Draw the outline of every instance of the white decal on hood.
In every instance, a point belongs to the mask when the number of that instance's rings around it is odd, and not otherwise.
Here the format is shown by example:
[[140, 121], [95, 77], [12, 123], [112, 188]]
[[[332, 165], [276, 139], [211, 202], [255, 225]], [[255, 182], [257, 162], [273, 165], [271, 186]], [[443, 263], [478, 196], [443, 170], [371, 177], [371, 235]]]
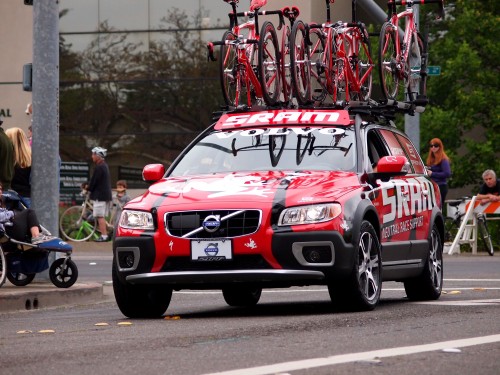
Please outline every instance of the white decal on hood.
[[221, 179], [210, 182], [195, 180], [188, 181], [183, 187], [179, 189], [174, 186], [170, 185], [166, 187], [167, 192], [171, 192], [183, 194], [190, 192], [191, 190], [195, 190], [207, 192], [214, 192], [208, 196], [208, 198], [214, 198], [226, 196], [243, 195], [250, 195], [254, 196], [267, 197], [272, 194], [272, 189], [266, 188], [266, 181], [259, 177], [253, 176], [240, 176], [228, 175]]

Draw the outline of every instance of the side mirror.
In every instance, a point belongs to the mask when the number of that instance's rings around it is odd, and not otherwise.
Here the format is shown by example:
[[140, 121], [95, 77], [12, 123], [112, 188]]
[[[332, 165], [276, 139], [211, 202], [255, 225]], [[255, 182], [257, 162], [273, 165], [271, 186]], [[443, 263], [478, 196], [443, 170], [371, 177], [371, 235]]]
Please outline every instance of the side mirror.
[[372, 184], [378, 179], [379, 179], [385, 182], [389, 180], [391, 177], [400, 176], [406, 175], [410, 169], [410, 165], [408, 159], [404, 156], [385, 156], [380, 158], [375, 168], [374, 172], [369, 174], [369, 180]]
[[153, 183], [161, 179], [165, 174], [165, 169], [163, 165], [161, 164], [149, 164], [144, 167], [142, 172], [143, 180], [148, 183]]

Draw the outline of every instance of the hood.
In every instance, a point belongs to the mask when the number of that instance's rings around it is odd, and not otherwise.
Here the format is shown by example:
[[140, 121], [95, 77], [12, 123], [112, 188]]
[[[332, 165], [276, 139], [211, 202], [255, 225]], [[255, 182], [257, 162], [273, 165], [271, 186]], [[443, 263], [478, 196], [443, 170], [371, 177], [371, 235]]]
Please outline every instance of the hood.
[[334, 201], [339, 197], [359, 187], [360, 183], [357, 175], [351, 172], [311, 171], [270, 171], [268, 172], [240, 172], [224, 174], [189, 176], [185, 177], [170, 177], [162, 180], [151, 186], [143, 196], [135, 199], [128, 204], [128, 208], [145, 209], [167, 205], [171, 206], [180, 205], [196, 205], [200, 208], [209, 206], [215, 202], [219, 204], [226, 202], [237, 203], [242, 207], [247, 207], [257, 203], [273, 202], [276, 195], [285, 196], [288, 204], [307, 204], [317, 202]]

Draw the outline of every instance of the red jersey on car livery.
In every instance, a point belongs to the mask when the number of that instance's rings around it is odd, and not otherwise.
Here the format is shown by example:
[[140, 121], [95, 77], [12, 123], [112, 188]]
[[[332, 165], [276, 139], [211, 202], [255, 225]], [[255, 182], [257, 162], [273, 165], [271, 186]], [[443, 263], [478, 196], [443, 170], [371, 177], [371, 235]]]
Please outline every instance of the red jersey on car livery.
[[259, 301], [262, 289], [325, 284], [336, 307], [358, 310], [372, 310], [379, 301], [383, 280], [403, 281], [408, 297], [413, 300], [436, 299], [441, 295], [443, 272], [442, 264], [443, 220], [439, 205], [439, 190], [427, 175], [421, 159], [408, 137], [396, 129], [390, 121], [342, 110], [302, 109], [278, 109], [272, 110], [223, 113], [218, 120], [197, 137], [166, 171], [161, 164], [147, 165], [143, 171], [143, 178], [151, 184], [147, 192], [127, 204], [120, 218], [113, 244], [113, 284], [116, 301], [123, 314], [130, 317], [156, 317], [164, 314], [170, 303], [173, 289], [221, 289], [226, 302], [232, 306], [251, 306]]

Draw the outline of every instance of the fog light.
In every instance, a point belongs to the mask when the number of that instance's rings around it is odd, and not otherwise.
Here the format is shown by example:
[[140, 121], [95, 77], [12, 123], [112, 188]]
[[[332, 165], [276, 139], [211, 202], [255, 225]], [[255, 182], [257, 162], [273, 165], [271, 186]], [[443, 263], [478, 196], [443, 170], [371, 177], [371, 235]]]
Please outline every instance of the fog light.
[[127, 254], [125, 258], [125, 264], [127, 268], [131, 268], [134, 264], [134, 258], [133, 254]]
[[308, 246], [303, 248], [303, 255], [305, 260], [309, 263], [330, 263], [332, 260], [332, 252], [330, 247], [315, 246], [311, 247]]

